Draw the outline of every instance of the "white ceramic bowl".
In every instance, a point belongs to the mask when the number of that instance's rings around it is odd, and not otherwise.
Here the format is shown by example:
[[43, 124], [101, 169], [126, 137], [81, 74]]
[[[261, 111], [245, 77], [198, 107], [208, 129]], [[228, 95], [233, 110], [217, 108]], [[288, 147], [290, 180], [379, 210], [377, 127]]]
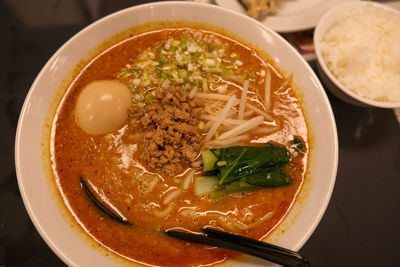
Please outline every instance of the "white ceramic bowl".
[[391, 108], [400, 107], [400, 102], [391, 102], [375, 101], [356, 94], [341, 83], [332, 73], [327, 66], [322, 56], [321, 49], [321, 42], [326, 32], [345, 15], [356, 9], [362, 8], [368, 5], [393, 12], [399, 16], [400, 16], [400, 12], [392, 8], [382, 4], [365, 1], [352, 1], [337, 6], [328, 11], [320, 20], [317, 25], [314, 34], [314, 45], [318, 63], [317, 67], [320, 77], [327, 89], [328, 89], [337, 97], [346, 102], [357, 106], [368, 107]]
[[[294, 206], [289, 214], [266, 240], [297, 251], [310, 236], [319, 222], [328, 204], [333, 188], [336, 176], [338, 157], [338, 145], [336, 127], [330, 104], [319, 80], [306, 62], [283, 38], [260, 23], [247, 17], [219, 7], [187, 2], [167, 2], [150, 4], [129, 8], [110, 15], [92, 24], [77, 34], [61, 47], [47, 63], [38, 75], [27, 96], [21, 112], [16, 136], [15, 151], [16, 169], [20, 191], [31, 219], [42, 237], [54, 252], [68, 265], [87, 266], [113, 266], [122, 263], [111, 256], [107, 256], [96, 248], [91, 239], [76, 231], [77, 224], [66, 219], [64, 215], [66, 208], [57, 204], [58, 195], [52, 192], [54, 181], [48, 182], [48, 175], [41, 159], [41, 155], [46, 154], [41, 145], [43, 133], [49, 132], [48, 125], [52, 119], [45, 116], [49, 109], [54, 109], [51, 103], [57, 95], [56, 89], [80, 60], [87, 57], [91, 50], [103, 41], [128, 28], [151, 21], [172, 20], [203, 22], [216, 25], [236, 34], [267, 51], [282, 70], [294, 73], [294, 80], [304, 100], [304, 110], [308, 119], [312, 143], [308, 175], [304, 186]], [[266, 262], [244, 257], [234, 263], [243, 267], [244, 260], [248, 266], [257, 266]]]

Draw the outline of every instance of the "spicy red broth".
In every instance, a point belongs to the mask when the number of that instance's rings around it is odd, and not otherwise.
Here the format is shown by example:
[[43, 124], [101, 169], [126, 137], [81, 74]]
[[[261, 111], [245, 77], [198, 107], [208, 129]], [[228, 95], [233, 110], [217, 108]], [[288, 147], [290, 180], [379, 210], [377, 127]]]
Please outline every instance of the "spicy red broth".
[[[52, 144], [54, 172], [65, 202], [75, 218], [90, 235], [107, 248], [133, 261], [146, 264], [172, 266], [210, 264], [220, 262], [234, 256], [232, 252], [197, 244], [192, 244], [171, 238], [162, 232], [168, 229], [177, 228], [198, 232], [207, 226], [258, 239], [265, 237], [281, 221], [294, 202], [304, 180], [308, 157], [308, 136], [307, 127], [301, 105], [289, 80], [262, 53], [235, 40], [217, 33], [193, 28], [169, 28], [137, 35], [123, 41], [102, 53], [87, 65], [71, 85], [59, 107], [53, 123], [54, 139]], [[117, 80], [129, 87], [132, 98], [132, 112], [149, 107], [152, 101], [162, 103], [155, 90], [161, 89], [166, 93], [173, 85], [185, 94], [193, 94], [187, 101], [192, 101], [197, 97], [202, 98], [201, 106], [204, 110], [193, 124], [202, 139], [199, 152], [216, 147], [225, 147], [217, 137], [235, 127], [236, 117], [219, 127], [212, 140], [206, 141], [208, 122], [223, 111], [228, 100], [209, 101], [206, 94], [234, 95], [239, 102], [243, 93], [243, 80], [248, 82], [247, 102], [254, 108], [244, 109], [244, 119], [249, 120], [262, 115], [256, 108], [267, 114], [264, 121], [251, 131], [243, 133], [235, 145], [245, 145], [256, 146], [269, 142], [285, 148], [289, 151], [291, 159], [284, 169], [291, 179], [291, 185], [238, 192], [231, 192], [196, 194], [195, 180], [204, 174], [200, 152], [191, 160], [182, 161], [182, 168], [173, 173], [166, 173], [156, 164], [152, 165], [142, 157], [143, 144], [136, 133], [141, 131], [143, 125], [134, 121], [143, 119], [131, 115], [122, 126], [105, 134], [90, 135], [78, 126], [75, 109], [77, 98], [86, 85], [96, 80]], [[124, 216], [132, 224], [126, 225], [112, 219], [97, 208], [88, 198], [81, 186], [80, 177], [84, 177], [99, 199], [111, 209]], [[269, 104], [265, 104], [265, 81], [269, 75], [271, 83]], [[301, 140], [303, 146], [300, 152], [294, 146], [293, 139]], [[232, 113], [239, 112], [239, 104], [231, 108]], [[190, 180], [185, 179], [192, 174]]]

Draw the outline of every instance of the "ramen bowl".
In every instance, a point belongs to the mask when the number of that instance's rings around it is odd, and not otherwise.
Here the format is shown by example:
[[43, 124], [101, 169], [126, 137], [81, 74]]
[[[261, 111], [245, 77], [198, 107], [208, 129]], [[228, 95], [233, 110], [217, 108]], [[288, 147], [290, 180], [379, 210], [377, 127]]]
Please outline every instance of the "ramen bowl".
[[[293, 73], [293, 81], [298, 89], [298, 93], [307, 120], [310, 139], [310, 154], [307, 175], [302, 188], [288, 214], [265, 240], [292, 250], [298, 250], [305, 243], [319, 223], [329, 202], [336, 176], [338, 157], [338, 148], [337, 135], [334, 117], [327, 97], [317, 77], [307, 63], [285, 40], [262, 24], [247, 17], [215, 6], [181, 2], [167, 2], [150, 4], [129, 8], [110, 15], [92, 24], [73, 37], [59, 49], [43, 68], [34, 82], [27, 96], [21, 112], [16, 136], [15, 151], [16, 168], [20, 192], [29, 215], [39, 233], [52, 250], [68, 265], [89, 266], [111, 266], [125, 264], [126, 260], [98, 245], [90, 236], [85, 233], [69, 213], [63, 202], [54, 179], [51, 174], [49, 141], [53, 136], [51, 130], [52, 118], [67, 86], [75, 77], [74, 69], [85, 59], [92, 57], [102, 44], [114, 36], [118, 36], [127, 29], [144, 24], [150, 25], [157, 21], [184, 21], [210, 24], [236, 35], [262, 50], [266, 51], [279, 68], [287, 73]], [[249, 266], [258, 266], [266, 263], [244, 256], [228, 261], [229, 264], [241, 266], [245, 263]]]

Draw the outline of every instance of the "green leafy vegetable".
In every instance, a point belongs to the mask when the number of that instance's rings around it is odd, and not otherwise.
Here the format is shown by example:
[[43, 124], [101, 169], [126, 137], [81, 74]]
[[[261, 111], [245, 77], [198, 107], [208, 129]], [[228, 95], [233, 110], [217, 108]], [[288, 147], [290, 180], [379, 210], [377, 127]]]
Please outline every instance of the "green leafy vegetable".
[[286, 148], [269, 143], [262, 146], [252, 147], [254, 146], [237, 146], [220, 149], [212, 149], [202, 152], [203, 158], [203, 168], [207, 175], [212, 175], [217, 176], [219, 185], [225, 185], [227, 191], [244, 191], [257, 189], [259, 187], [277, 187], [291, 184], [293, 180], [281, 169], [284, 165], [290, 162], [290, 155]]
[[208, 193], [210, 193], [216, 191], [217, 188], [218, 190], [218, 178], [214, 176], [201, 176], [196, 178], [194, 186], [195, 188], [195, 194], [198, 195], [202, 195]]
[[291, 146], [295, 152], [300, 152], [304, 151], [304, 147], [305, 148], [303, 143], [300, 139], [296, 138], [294, 138], [292, 142], [294, 144]]
[[239, 181], [235, 181], [230, 184], [227, 185], [225, 189], [226, 191], [230, 192], [234, 192], [249, 191], [256, 190], [260, 188], [260, 187], [249, 184], [246, 182]]
[[217, 157], [212, 151], [208, 150], [209, 151], [203, 151], [202, 154], [202, 158], [203, 170], [206, 171], [210, 171], [216, 168], [214, 166], [218, 159]]
[[251, 176], [247, 177], [246, 182], [252, 185], [264, 187], [277, 187], [291, 184], [291, 178], [280, 168], [274, 168], [272, 169], [267, 169], [254, 174]]

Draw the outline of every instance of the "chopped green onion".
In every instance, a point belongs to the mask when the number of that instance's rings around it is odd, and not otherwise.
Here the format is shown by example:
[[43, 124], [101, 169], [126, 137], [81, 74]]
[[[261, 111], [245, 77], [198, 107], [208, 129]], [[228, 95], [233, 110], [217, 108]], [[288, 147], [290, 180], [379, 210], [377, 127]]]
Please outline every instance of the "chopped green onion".
[[207, 92], [208, 90], [207, 78], [206, 80], [205, 77], [202, 81], [202, 87], [204, 92]]
[[198, 129], [201, 130], [203, 130], [205, 125], [203, 121], [200, 121], [198, 125]]
[[183, 190], [184, 188], [184, 184], [181, 180], [178, 184], [179, 189]]
[[229, 69], [227, 69], [227, 68], [223, 66], [222, 69], [224, 74], [227, 75], [233, 75], [234, 74], [233, 70]]
[[209, 69], [209, 72], [215, 74], [221, 74], [222, 73], [222, 69], [214, 67], [214, 68]]
[[150, 92], [148, 93], [147, 93], [144, 99], [145, 103], [149, 103], [152, 99], [153, 101], [153, 96]]
[[194, 60], [197, 61], [201, 54], [200, 52], [193, 52], [195, 53], [191, 53], [192, 57], [194, 57]]
[[208, 52], [213, 52], [216, 48], [216, 46], [209, 44], [208, 43], [207, 48]]
[[183, 45], [187, 45], [187, 39], [184, 37], [181, 38], [181, 42]]
[[150, 71], [146, 70], [144, 72], [144, 77], [147, 81], [149, 78], [149, 72]]
[[130, 74], [127, 70], [125, 70], [121, 71], [120, 74], [119, 72], [117, 76], [119, 77], [117, 78], [122, 78], [123, 79], [127, 78]]
[[218, 161], [217, 164], [219, 167], [227, 165], [227, 162], [225, 161]]
[[185, 70], [180, 70], [179, 72], [179, 76], [180, 78], [184, 78], [187, 77], [187, 71]]
[[226, 45], [220, 40], [205, 32], [205, 38], [198, 38], [189, 30], [183, 32], [176, 40], [171, 36], [154, 46], [143, 50], [139, 48], [137, 57], [130, 60], [130, 62], [117, 74], [117, 78], [127, 85], [133, 95], [140, 95], [135, 100], [136, 104], [141, 105], [140, 100], [145, 104], [153, 98], [147, 94], [150, 85], [166, 89], [173, 84], [180, 84], [184, 85], [182, 90], [189, 91], [192, 86], [199, 86], [202, 92], [206, 92], [211, 89], [216, 90], [221, 93], [226, 92], [227, 88], [222, 86], [218, 80], [213, 79], [221, 75], [239, 75], [249, 76], [248, 72], [242, 70], [243, 66], [237, 53], [226, 53]]

